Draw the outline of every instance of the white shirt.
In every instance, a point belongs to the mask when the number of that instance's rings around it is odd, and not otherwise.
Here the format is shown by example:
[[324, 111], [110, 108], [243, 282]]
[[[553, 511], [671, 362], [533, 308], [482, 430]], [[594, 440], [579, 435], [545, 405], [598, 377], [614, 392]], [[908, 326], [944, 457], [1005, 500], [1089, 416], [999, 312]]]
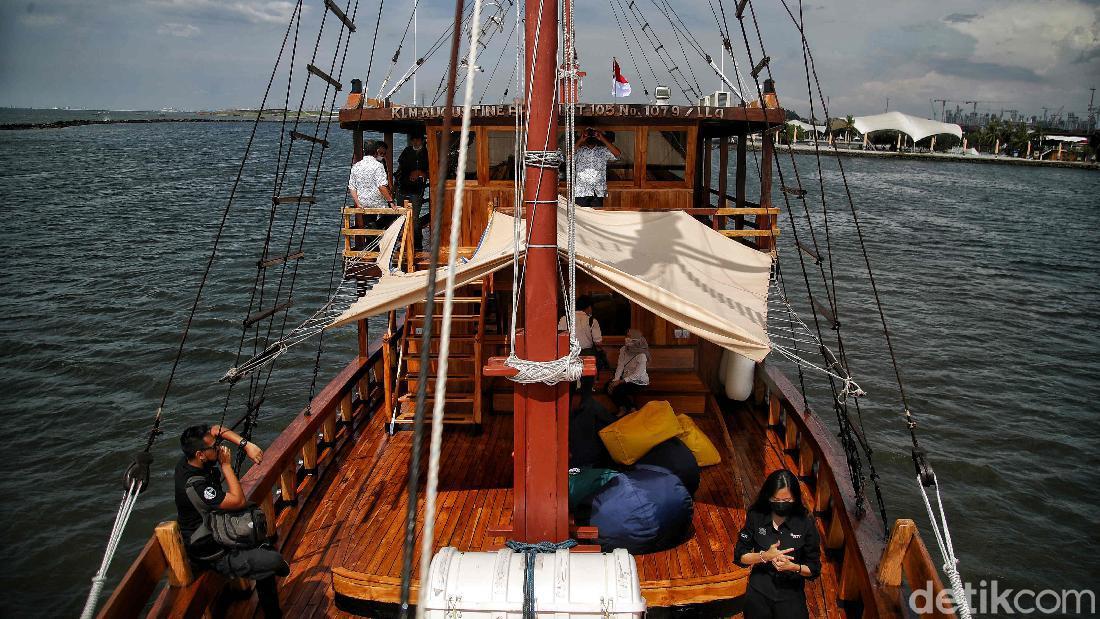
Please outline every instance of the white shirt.
[[357, 192], [360, 205], [364, 208], [388, 208], [387, 202], [378, 188], [388, 185], [388, 178], [384, 165], [374, 157], [368, 155], [352, 166], [348, 186]]
[[595, 147], [583, 146], [575, 150], [576, 178], [574, 182], [575, 188], [575, 195], [579, 197], [605, 197], [607, 193], [607, 162], [617, 159], [606, 146], [600, 145]]
[[642, 385], [649, 385], [649, 378], [647, 372], [647, 366], [648, 356], [644, 353], [636, 354], [632, 356], [625, 346], [620, 351], [616, 371], [614, 376], [614, 380], [620, 380], [624, 382]]
[[[583, 311], [576, 311], [576, 320], [577, 339], [582, 349], [588, 348], [592, 348], [596, 345], [602, 343], [602, 333], [598, 321], [594, 319], [590, 319], [587, 313]], [[566, 316], [559, 318], [558, 331], [563, 332], [567, 331]]]

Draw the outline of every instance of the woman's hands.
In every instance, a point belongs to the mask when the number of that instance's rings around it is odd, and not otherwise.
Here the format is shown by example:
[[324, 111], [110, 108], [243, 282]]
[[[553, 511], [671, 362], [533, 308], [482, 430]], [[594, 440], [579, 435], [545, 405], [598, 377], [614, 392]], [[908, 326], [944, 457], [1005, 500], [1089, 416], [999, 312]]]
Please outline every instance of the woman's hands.
[[794, 552], [793, 548], [780, 550], [777, 545], [781, 542], [777, 541], [766, 550], [760, 553], [761, 558], [765, 561], [774, 563], [778, 560], [786, 561], [790, 562], [790, 554]]

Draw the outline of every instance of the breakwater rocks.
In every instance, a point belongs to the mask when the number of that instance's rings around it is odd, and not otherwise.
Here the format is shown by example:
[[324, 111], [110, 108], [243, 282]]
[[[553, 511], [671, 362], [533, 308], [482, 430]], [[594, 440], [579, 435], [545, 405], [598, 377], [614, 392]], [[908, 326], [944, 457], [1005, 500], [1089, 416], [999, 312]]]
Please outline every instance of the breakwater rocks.
[[0, 130], [22, 130], [45, 129], [57, 129], [90, 125], [131, 124], [176, 123], [200, 123], [223, 122], [243, 122], [249, 119], [178, 118], [154, 118], [150, 119], [120, 119], [116, 120], [104, 119], [74, 119], [40, 123], [20, 123], [0, 124]]

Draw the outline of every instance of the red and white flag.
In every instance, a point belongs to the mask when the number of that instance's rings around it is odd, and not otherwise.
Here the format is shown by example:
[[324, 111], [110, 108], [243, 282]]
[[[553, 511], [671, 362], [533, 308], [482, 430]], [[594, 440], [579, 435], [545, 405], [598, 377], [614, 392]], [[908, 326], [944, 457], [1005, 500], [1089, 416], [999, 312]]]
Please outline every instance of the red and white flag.
[[617, 59], [613, 59], [613, 72], [612, 97], [628, 97], [631, 93], [631, 87], [628, 81], [622, 74]]

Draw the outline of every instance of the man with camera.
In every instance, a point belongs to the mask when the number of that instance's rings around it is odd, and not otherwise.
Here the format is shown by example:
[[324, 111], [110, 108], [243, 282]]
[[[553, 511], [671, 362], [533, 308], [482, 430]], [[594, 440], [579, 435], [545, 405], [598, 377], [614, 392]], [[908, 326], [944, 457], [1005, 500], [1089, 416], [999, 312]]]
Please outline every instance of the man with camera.
[[612, 132], [602, 133], [590, 127], [585, 129], [575, 144], [575, 156], [576, 178], [574, 183], [577, 206], [592, 207], [601, 207], [607, 192], [607, 163], [621, 156], [621, 150], [614, 145]]
[[[197, 569], [211, 569], [228, 578], [242, 577], [255, 580], [258, 599], [266, 619], [281, 618], [275, 577], [289, 575], [290, 568], [279, 552], [262, 541], [266, 531], [248, 531], [253, 528], [251, 519], [258, 509], [249, 506], [231, 462], [231, 452], [225, 442], [239, 445], [250, 460], [257, 464], [262, 461], [263, 451], [259, 446], [244, 439], [234, 431], [220, 426], [195, 425], [185, 429], [180, 438], [183, 455], [175, 468], [175, 499], [178, 515], [177, 519], [190, 562]], [[247, 520], [248, 526], [240, 538], [232, 538], [233, 526]]]

